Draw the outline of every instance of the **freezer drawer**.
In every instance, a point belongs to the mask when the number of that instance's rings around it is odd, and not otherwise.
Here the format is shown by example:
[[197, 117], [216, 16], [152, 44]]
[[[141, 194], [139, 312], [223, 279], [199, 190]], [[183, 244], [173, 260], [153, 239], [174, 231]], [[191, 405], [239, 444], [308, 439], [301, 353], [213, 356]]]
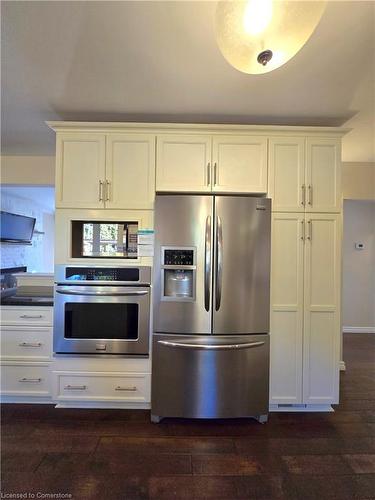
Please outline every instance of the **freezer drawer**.
[[208, 336], [194, 336], [153, 334], [152, 406], [151, 411], [153, 419], [157, 421], [159, 417], [214, 418], [259, 417], [268, 414], [269, 382], [269, 335], [223, 336], [218, 337]]

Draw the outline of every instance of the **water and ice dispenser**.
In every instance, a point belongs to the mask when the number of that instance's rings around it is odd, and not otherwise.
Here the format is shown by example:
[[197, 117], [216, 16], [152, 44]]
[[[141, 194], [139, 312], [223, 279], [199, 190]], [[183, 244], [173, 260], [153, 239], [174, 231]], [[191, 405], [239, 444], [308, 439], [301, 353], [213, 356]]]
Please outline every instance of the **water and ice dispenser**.
[[171, 301], [195, 301], [195, 295], [196, 259], [196, 249], [193, 247], [162, 247], [162, 261], [161, 266], [162, 280], [162, 300]]

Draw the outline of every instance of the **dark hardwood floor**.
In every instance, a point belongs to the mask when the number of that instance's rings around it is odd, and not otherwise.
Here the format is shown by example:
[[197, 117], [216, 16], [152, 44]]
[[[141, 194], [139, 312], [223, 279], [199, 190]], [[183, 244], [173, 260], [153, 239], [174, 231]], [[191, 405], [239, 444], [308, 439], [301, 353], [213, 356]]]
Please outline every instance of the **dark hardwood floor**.
[[224, 499], [354, 499], [369, 500], [375, 498], [375, 334], [345, 334], [344, 349], [347, 371], [341, 376], [341, 402], [335, 413], [321, 414], [273, 413], [265, 426], [251, 420], [235, 421], [190, 421], [166, 420], [158, 425], [150, 423], [148, 411], [56, 409], [49, 405], [2, 405], [2, 494], [34, 492], [36, 498], [49, 498], [43, 494], [70, 494], [59, 498], [88, 499], [188, 499], [201, 498]]

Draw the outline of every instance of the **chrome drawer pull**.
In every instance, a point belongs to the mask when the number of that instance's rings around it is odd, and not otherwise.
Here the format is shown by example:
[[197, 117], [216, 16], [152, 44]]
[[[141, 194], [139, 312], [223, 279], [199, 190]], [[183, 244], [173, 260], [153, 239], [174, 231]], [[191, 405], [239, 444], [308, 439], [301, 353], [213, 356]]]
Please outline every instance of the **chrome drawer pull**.
[[114, 389], [117, 391], [128, 391], [133, 392], [137, 390], [137, 387], [133, 386], [135, 387], [124, 387], [118, 386]]
[[42, 380], [42, 378], [23, 378], [19, 380], [19, 382], [26, 383], [40, 383]]
[[78, 386], [80, 385], [75, 386], [71, 385], [68, 385], [64, 387], [64, 390], [86, 390], [87, 388], [87, 386], [85, 385]]
[[42, 343], [38, 342], [34, 343], [23, 342], [18, 344], [20, 345], [18, 346], [23, 347], [27, 347], [38, 348], [42, 346]]
[[30, 315], [24, 314], [26, 315], [21, 315], [20, 318], [25, 319], [39, 319], [43, 318], [43, 315]]

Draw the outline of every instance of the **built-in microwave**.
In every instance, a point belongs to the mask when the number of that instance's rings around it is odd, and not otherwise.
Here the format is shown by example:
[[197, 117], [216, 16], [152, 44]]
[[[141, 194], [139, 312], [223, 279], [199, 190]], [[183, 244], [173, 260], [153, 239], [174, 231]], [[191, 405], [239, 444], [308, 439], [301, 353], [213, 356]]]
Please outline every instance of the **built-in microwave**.
[[152, 268], [144, 266], [134, 267], [119, 266], [115, 267], [105, 266], [83, 266], [57, 265], [55, 275], [54, 308], [54, 353], [59, 354], [114, 354], [149, 355], [150, 281]]
[[71, 254], [72, 258], [84, 258], [123, 259], [136, 259], [138, 256], [137, 248], [138, 232], [138, 222], [134, 221], [107, 221], [73, 220], [71, 223]]

